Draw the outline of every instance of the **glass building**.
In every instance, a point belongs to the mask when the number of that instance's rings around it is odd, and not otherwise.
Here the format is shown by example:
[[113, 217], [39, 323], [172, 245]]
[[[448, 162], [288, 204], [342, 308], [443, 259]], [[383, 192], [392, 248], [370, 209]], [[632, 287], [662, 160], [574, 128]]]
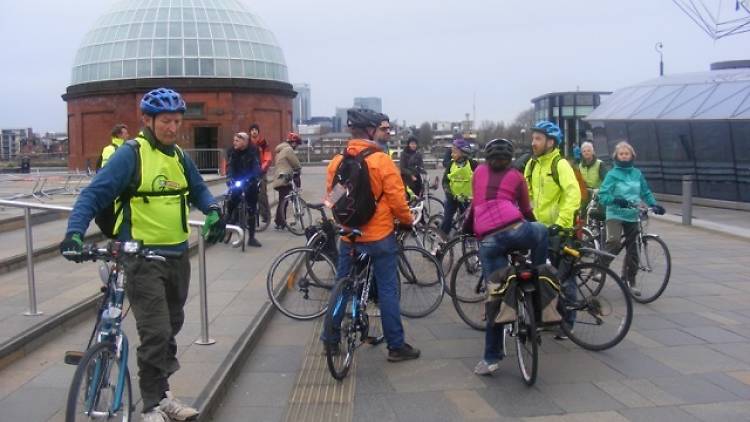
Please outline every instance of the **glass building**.
[[750, 61], [716, 63], [711, 66], [711, 71], [665, 76], [619, 90], [585, 119], [592, 125], [596, 152], [602, 158], [610, 156], [616, 143], [622, 140], [630, 141], [637, 153], [637, 162], [655, 192], [680, 195], [682, 176], [689, 175], [695, 177], [698, 196], [713, 199], [750, 202]]
[[258, 16], [251, 13], [237, 0], [128, 0], [119, 2], [107, 13], [102, 16], [85, 36], [75, 57], [72, 73], [72, 85], [96, 81], [156, 77], [219, 77], [261, 79], [288, 82], [287, 69], [282, 51], [271, 31], [267, 29]]
[[272, 148], [292, 130], [293, 100], [296, 94], [288, 79], [288, 72], [283, 53], [275, 37], [258, 16], [248, 10], [243, 0], [119, 0], [96, 21], [84, 37], [74, 58], [70, 83], [62, 97], [67, 102], [70, 143], [69, 168], [84, 168], [95, 162], [103, 146], [110, 142], [109, 132], [115, 124], [124, 123], [135, 133], [141, 122], [138, 104], [143, 95], [155, 87], [169, 87], [181, 93], [188, 105], [178, 137], [182, 149], [213, 157], [207, 169], [219, 168], [219, 157], [222, 150], [229, 147], [234, 133], [248, 130], [251, 123], [257, 123]]
[[535, 121], [546, 120], [556, 123], [563, 130], [565, 142], [564, 153], [568, 155], [574, 145], [578, 145], [587, 139], [587, 133], [591, 128], [589, 124], [582, 119], [592, 112], [611, 92], [589, 91], [577, 91], [575, 92], [561, 92], [549, 93], [535, 98], [531, 100], [534, 105]]

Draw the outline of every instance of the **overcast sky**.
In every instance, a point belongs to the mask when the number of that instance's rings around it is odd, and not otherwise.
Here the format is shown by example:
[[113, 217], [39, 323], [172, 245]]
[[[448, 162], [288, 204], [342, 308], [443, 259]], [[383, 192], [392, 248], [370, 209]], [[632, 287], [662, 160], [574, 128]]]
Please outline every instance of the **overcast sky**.
[[[291, 81], [311, 84], [313, 115], [333, 115], [335, 106], [350, 106], [354, 96], [381, 96], [385, 113], [415, 125], [427, 120], [459, 120], [472, 111], [473, 98], [476, 94], [476, 120], [509, 120], [530, 105], [529, 99], [546, 92], [572, 90], [612, 90], [658, 76], [658, 57], [653, 45], [663, 41], [667, 73], [706, 71], [713, 60], [750, 59], [750, 33], [713, 42], [669, 0], [567, 0], [563, 1], [505, 0], [389, 0], [367, 1], [335, 0], [244, 0], [250, 10], [259, 15], [276, 35], [284, 51]], [[73, 57], [84, 34], [115, 0], [0, 0], [0, 81], [0, 127], [33, 127], [35, 131], [65, 130], [66, 108], [60, 96], [68, 86]], [[720, 0], [704, 2], [718, 5]]]

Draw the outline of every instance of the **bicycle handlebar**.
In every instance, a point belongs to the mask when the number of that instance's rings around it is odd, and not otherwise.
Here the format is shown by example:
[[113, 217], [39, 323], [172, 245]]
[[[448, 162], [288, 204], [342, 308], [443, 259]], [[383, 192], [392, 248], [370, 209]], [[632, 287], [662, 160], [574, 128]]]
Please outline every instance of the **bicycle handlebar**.
[[184, 252], [180, 251], [159, 249], [144, 248], [140, 242], [132, 241], [108, 241], [105, 247], [99, 247], [94, 243], [84, 245], [81, 253], [76, 255], [80, 261], [93, 261], [100, 260], [109, 261], [116, 260], [123, 256], [128, 255], [155, 261], [164, 262], [168, 259], [174, 259], [182, 257]]

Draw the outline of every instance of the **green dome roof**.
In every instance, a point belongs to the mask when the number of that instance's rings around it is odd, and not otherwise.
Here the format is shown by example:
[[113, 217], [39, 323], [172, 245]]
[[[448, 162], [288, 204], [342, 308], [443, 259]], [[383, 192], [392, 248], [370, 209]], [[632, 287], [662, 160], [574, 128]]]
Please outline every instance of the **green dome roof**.
[[287, 68], [282, 51], [273, 35], [256, 15], [248, 11], [243, 2], [236, 0], [124, 0], [115, 4], [109, 12], [105, 13], [85, 36], [76, 54], [72, 72], [71, 86], [92, 82], [128, 79], [186, 77], [229, 78], [256, 79], [288, 82]]

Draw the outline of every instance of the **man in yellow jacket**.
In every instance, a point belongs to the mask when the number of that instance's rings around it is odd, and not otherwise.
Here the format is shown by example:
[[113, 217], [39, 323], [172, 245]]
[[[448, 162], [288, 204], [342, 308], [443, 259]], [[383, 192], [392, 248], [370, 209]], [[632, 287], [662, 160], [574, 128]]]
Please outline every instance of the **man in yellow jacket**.
[[[371, 193], [377, 201], [374, 213], [368, 221], [357, 228], [363, 233], [357, 240], [357, 250], [366, 253], [371, 257], [375, 276], [384, 335], [388, 346], [388, 360], [393, 362], [419, 358], [421, 352], [404, 341], [404, 331], [400, 316], [399, 293], [399, 285], [397, 271], [397, 254], [398, 246], [394, 233], [394, 220], [407, 225], [412, 224], [412, 217], [404, 195], [405, 189], [398, 169], [390, 157], [382, 151], [375, 138], [390, 129], [387, 116], [368, 109], [350, 109], [348, 113], [347, 123], [354, 138], [347, 143], [346, 153], [352, 156], [359, 156], [364, 150], [370, 154], [363, 159], [367, 166], [370, 182]], [[337, 279], [348, 276], [351, 268], [350, 245], [346, 238], [341, 242], [337, 270]], [[326, 189], [329, 195], [334, 188], [335, 177], [344, 155], [338, 155], [328, 164]], [[327, 347], [338, 347], [339, 338], [328, 338], [324, 332], [322, 338]], [[339, 325], [343, 315], [339, 315]]]
[[[561, 156], [558, 146], [563, 144], [563, 133], [557, 125], [548, 121], [540, 121], [532, 129], [532, 148], [533, 158], [527, 163], [524, 173], [529, 188], [533, 211], [537, 221], [548, 227], [550, 239], [550, 244], [554, 244], [553, 238], [557, 237], [562, 229], [572, 229], [575, 224], [575, 215], [580, 206], [581, 198], [580, 186], [571, 165]], [[562, 284], [566, 297], [573, 299], [576, 295], [575, 279], [562, 280]], [[568, 312], [564, 317], [566, 322], [572, 327], [575, 321], [575, 312]], [[562, 339], [566, 338], [559, 332], [555, 339]]]
[[100, 164], [97, 166], [97, 170], [105, 165], [114, 152], [129, 138], [129, 134], [127, 125], [120, 123], [115, 125], [111, 131], [111, 143], [104, 147], [99, 160]]

